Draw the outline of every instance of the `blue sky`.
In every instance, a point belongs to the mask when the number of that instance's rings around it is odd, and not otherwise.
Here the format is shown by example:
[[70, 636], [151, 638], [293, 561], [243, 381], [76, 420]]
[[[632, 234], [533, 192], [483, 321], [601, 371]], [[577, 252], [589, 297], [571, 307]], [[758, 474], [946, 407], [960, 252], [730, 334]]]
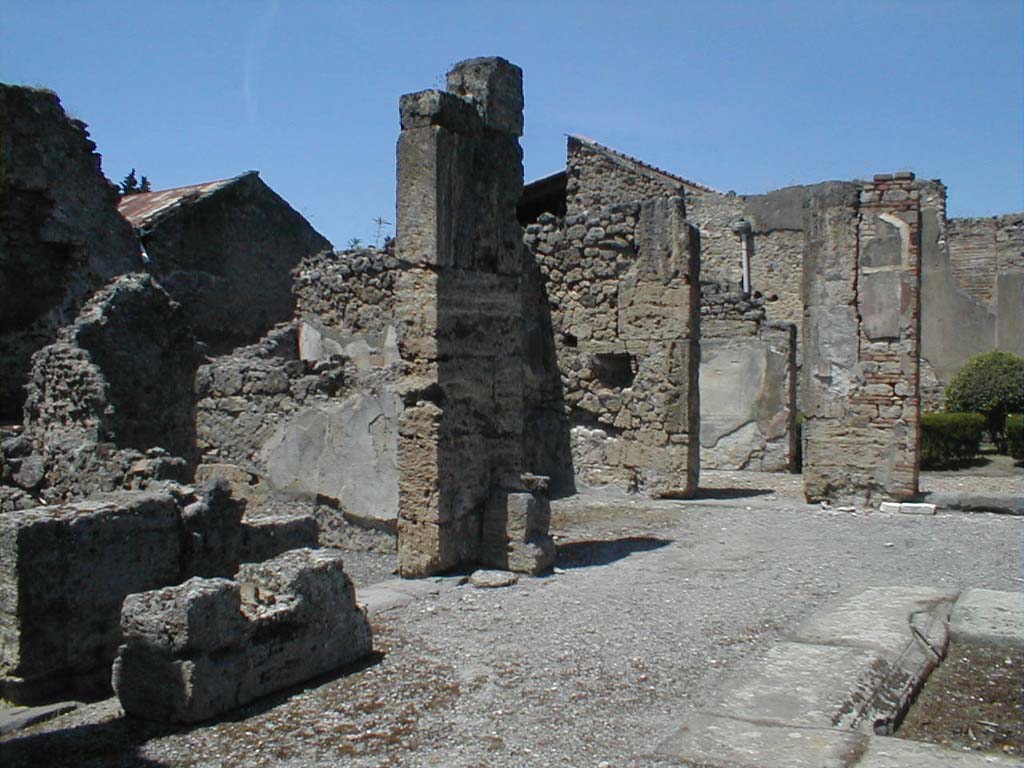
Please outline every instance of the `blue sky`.
[[1022, 3], [1018, 0], [636, 0], [632, 3], [575, 0], [278, 2], [274, 0], [106, 2], [4, 0], [0, 15], [0, 80], [53, 88], [69, 113], [88, 123], [108, 176], [117, 182], [134, 166], [160, 189], [226, 177], [253, 169], [340, 248], [354, 237], [373, 242], [377, 215], [394, 221], [394, 161], [399, 94], [443, 85], [445, 72], [458, 59], [498, 54], [523, 67], [526, 99], [525, 164], [527, 181], [563, 168], [566, 133], [579, 133], [717, 190], [756, 193], [783, 186], [907, 169], [948, 184], [950, 216], [980, 216], [1024, 209], [1022, 162]]

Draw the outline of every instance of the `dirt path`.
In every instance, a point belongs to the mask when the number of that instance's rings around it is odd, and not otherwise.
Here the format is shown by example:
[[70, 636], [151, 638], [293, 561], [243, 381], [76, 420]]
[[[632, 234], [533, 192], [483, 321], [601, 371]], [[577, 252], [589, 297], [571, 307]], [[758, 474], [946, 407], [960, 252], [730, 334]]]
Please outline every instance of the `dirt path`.
[[631, 498], [576, 499], [556, 503], [553, 526], [560, 547], [559, 573], [499, 590], [456, 587], [382, 615], [374, 622], [379, 660], [359, 671], [263, 702], [224, 721], [187, 730], [137, 725], [122, 718], [114, 701], [96, 704], [0, 742], [4, 765], [280, 766], [335, 765], [340, 758], [349, 766], [663, 766], [649, 752], [732, 673], [739, 673], [815, 609], [870, 587], [906, 584], [1021, 590], [1023, 519], [985, 514], [941, 514], [934, 517], [841, 513], [795, 502], [781, 487], [743, 494], [724, 483], [716, 499], [694, 502], [645, 502]]

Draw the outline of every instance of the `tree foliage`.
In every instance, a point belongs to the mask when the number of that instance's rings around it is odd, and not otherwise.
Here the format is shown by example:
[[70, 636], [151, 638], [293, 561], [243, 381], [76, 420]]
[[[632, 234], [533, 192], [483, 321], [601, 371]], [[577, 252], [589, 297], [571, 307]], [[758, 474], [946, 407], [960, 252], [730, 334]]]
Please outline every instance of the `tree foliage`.
[[970, 358], [953, 378], [945, 391], [945, 408], [951, 412], [971, 412], [983, 414], [986, 418], [986, 428], [991, 439], [1002, 453], [1007, 449], [1005, 426], [1007, 415], [1012, 412], [1024, 410], [1024, 359], [1011, 353], [994, 350]]
[[137, 178], [135, 168], [132, 168], [129, 174], [123, 179], [119, 185], [120, 194], [123, 196], [151, 191], [151, 184], [149, 180], [144, 174], [141, 179]]

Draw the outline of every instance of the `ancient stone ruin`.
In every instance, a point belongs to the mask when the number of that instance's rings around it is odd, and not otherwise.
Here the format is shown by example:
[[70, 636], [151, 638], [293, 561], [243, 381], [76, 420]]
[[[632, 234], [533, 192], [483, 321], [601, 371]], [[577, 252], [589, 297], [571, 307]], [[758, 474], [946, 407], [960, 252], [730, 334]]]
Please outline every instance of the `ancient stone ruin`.
[[334, 548], [392, 553], [403, 578], [482, 566], [540, 575], [554, 563], [549, 498], [594, 488], [668, 499], [695, 495], [701, 469], [794, 470], [798, 413], [803, 413], [803, 475], [806, 499], [862, 506], [917, 497], [919, 412], [959, 363], [963, 347], [1021, 349], [1021, 215], [982, 220], [946, 220], [944, 186], [901, 173], [745, 195], [718, 192], [576, 135], [569, 138], [565, 170], [523, 187], [523, 73], [503, 58], [481, 58], [455, 64], [445, 88], [401, 97], [396, 238], [382, 247], [338, 252], [255, 174], [118, 199], [81, 122], [67, 119], [53, 93], [0, 85], [0, 313], [0, 553], [0, 694], [25, 702], [105, 687], [116, 654], [114, 683], [128, 713], [185, 723], [212, 717], [266, 693], [349, 663], [370, 650], [369, 629]]
[[266, 559], [293, 548], [316, 544], [316, 530], [310, 519], [280, 520], [275, 524], [242, 522], [244, 504], [231, 497], [225, 483], [213, 482], [198, 488], [169, 482], [144, 491], [118, 491], [67, 504], [39, 507], [0, 515], [0, 683], [0, 696], [15, 702], [34, 702], [65, 694], [94, 695], [110, 686], [110, 666], [121, 639], [119, 628], [122, 602], [130, 594], [178, 583], [193, 576], [232, 576], [243, 562]]
[[206, 720], [239, 707], [265, 695], [329, 672], [368, 655], [372, 649], [371, 633], [364, 610], [356, 604], [353, 586], [343, 569], [341, 554], [333, 550], [295, 549], [266, 562], [242, 566], [233, 579], [196, 577], [175, 586], [128, 595], [121, 615], [122, 643], [113, 666], [113, 686], [126, 713], [147, 719], [185, 723]]

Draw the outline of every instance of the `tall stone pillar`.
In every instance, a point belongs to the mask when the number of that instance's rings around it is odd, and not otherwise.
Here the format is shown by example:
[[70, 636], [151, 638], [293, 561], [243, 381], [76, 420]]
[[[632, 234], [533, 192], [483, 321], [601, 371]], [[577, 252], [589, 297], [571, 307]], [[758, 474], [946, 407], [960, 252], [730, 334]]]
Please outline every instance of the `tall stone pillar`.
[[870, 183], [837, 185], [813, 196], [808, 211], [808, 259], [805, 268], [805, 371], [807, 390], [807, 420], [804, 425], [804, 478], [806, 498], [871, 506], [881, 501], [912, 499], [918, 493], [920, 329], [920, 238], [921, 222], [920, 189], [912, 173], [880, 174]]
[[429, 90], [402, 97], [398, 148], [397, 255], [403, 267], [396, 290], [400, 332], [399, 347], [405, 368], [402, 388], [405, 404], [399, 427], [399, 571], [404, 577], [421, 577], [480, 557], [483, 513], [493, 492], [513, 489], [522, 469], [522, 304], [519, 287], [523, 268], [522, 234], [514, 212], [522, 190], [522, 74], [519, 68], [498, 57], [461, 61], [448, 75], [448, 91]]

